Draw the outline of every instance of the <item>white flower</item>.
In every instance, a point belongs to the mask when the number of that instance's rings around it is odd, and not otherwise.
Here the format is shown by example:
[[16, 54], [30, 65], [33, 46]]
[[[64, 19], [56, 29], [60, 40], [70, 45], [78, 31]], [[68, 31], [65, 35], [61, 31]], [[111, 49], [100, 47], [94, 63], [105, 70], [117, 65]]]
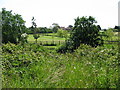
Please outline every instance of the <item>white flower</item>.
[[86, 63], [89, 64], [91, 64], [91, 62]]
[[76, 67], [73, 68], [76, 69]]
[[100, 30], [100, 32], [105, 32], [102, 30]]
[[24, 38], [28, 36], [26, 35], [28, 34], [24, 33], [20, 36]]
[[104, 50], [99, 51], [102, 52], [104, 52]]

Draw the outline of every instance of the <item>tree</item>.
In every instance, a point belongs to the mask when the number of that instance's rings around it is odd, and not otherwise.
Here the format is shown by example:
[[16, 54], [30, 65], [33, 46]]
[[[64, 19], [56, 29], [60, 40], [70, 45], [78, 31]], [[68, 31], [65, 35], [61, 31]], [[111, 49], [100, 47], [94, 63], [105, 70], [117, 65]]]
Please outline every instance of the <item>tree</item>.
[[119, 26], [115, 26], [114, 29], [118, 29]]
[[114, 29], [115, 32], [119, 32], [120, 28], [120, 26], [115, 26]]
[[66, 30], [58, 29], [57, 34], [58, 37], [65, 38], [67, 39], [68, 35], [68, 32]]
[[21, 35], [26, 32], [25, 29], [26, 31], [25, 22], [22, 18], [21, 15], [17, 14], [12, 14], [12, 11], [6, 11], [6, 9], [4, 8], [2, 8], [2, 42], [5, 43], [11, 42], [12, 43], [16, 43], [20, 42], [21, 38]]
[[33, 36], [35, 40], [36, 38], [36, 42], [37, 44], [37, 39], [40, 37], [39, 34], [37, 34], [38, 29], [36, 23], [35, 22], [35, 18], [33, 16], [32, 21], [32, 29], [34, 33]]
[[53, 24], [53, 32], [56, 33], [60, 27], [57, 23], [53, 23], [52, 26]]
[[72, 52], [79, 47], [81, 43], [85, 44], [90, 45], [93, 47], [98, 47], [96, 46], [101, 45], [103, 44], [103, 40], [101, 38], [99, 34], [100, 26], [95, 25], [95, 23], [97, 23], [95, 19], [93, 17], [89, 16], [88, 18], [86, 17], [79, 18], [78, 16], [76, 20], [75, 18], [75, 23], [69, 39], [66, 41], [65, 45], [58, 49], [58, 52], [64, 52], [68, 51]]
[[72, 30], [73, 26], [71, 25], [69, 25], [68, 28], [70, 30]]
[[74, 26], [70, 25], [67, 27], [74, 28], [72, 27]]

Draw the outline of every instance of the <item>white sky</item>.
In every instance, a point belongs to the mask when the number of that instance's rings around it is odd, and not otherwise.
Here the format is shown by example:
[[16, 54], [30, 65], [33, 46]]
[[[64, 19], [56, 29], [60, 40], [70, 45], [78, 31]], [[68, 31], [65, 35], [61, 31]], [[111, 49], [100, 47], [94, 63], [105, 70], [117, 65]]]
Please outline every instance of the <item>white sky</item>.
[[109, 27], [113, 28], [116, 25], [118, 25], [118, 3], [120, 0], [0, 0], [0, 8], [6, 8], [6, 10], [12, 10], [14, 13], [22, 15], [23, 18], [26, 22], [26, 26], [29, 27], [31, 26], [31, 20], [33, 16], [35, 17], [37, 26], [40, 27], [47, 27], [52, 26], [52, 23], [57, 23], [61, 26], [65, 26], [66, 27], [69, 25], [74, 25], [74, 19], [78, 17], [77, 16], [81, 17], [84, 16], [91, 16], [95, 17], [95, 18], [100, 26], [103, 28], [107, 28]]

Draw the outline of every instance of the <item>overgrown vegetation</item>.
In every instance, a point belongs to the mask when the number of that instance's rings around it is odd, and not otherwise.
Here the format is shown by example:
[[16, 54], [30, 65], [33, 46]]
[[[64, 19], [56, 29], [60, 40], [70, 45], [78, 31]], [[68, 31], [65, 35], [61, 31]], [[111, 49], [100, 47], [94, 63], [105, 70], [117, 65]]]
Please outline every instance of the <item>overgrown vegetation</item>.
[[96, 21], [93, 17], [89, 16], [88, 18], [86, 17], [79, 18], [78, 16], [76, 20], [75, 18], [75, 22], [74, 27], [71, 34], [69, 39], [66, 41], [65, 45], [63, 45], [59, 50], [58, 48], [58, 52], [62, 52], [63, 53], [68, 52], [66, 51], [72, 52], [79, 47], [81, 43], [88, 44], [86, 45], [91, 45], [92, 47], [96, 47], [100, 45], [103, 45], [103, 41], [99, 34], [100, 29], [100, 25], [99, 27], [95, 25]]
[[3, 87], [12, 88], [61, 88], [65, 87], [66, 88], [110, 88], [116, 88], [117, 84], [118, 76], [117, 66], [118, 66], [117, 58], [118, 52], [117, 46], [112, 45], [108, 45], [101, 47], [94, 48], [90, 46], [86, 45], [81, 45], [74, 53], [70, 54], [71, 53], [61, 54], [57, 53], [50, 50], [45, 49], [45, 47], [37, 45], [38, 44], [27, 44], [23, 46], [9, 43], [4, 45], [3, 46]]
[[[118, 41], [118, 35], [117, 37], [118, 32], [114, 29], [102, 30], [100, 26], [95, 24], [96, 20], [92, 17], [84, 17], [75, 19], [75, 26], [69, 25], [69, 29], [72, 31], [67, 31], [60, 29], [60, 27], [57, 23], [53, 23], [54, 26], [53, 29], [41, 28], [37, 28], [34, 17], [32, 20], [32, 27], [27, 29], [24, 25], [25, 21], [21, 17], [20, 15], [13, 15], [11, 12], [13, 11], [7, 11], [3, 8], [2, 14], [4, 15], [2, 25], [3, 23], [3, 40], [4, 44], [2, 46], [2, 70], [3, 68], [2, 75], [2, 84], [3, 88], [108, 88], [106, 89], [113, 88], [119, 88], [119, 81], [118, 74], [119, 76], [118, 68], [119, 62], [118, 64], [119, 56], [118, 47], [119, 47], [116, 43], [110, 44], [103, 43], [103, 41], [112, 40]], [[61, 40], [64, 44], [58, 42], [59, 44], [54, 43]], [[41, 45], [41, 42], [48, 42]], [[53, 32], [52, 33], [48, 33], [49, 30]], [[36, 39], [36, 43], [30, 43], [35, 41]], [[57, 53], [61, 51], [63, 53]], [[31, 35], [27, 32], [32, 33]]]

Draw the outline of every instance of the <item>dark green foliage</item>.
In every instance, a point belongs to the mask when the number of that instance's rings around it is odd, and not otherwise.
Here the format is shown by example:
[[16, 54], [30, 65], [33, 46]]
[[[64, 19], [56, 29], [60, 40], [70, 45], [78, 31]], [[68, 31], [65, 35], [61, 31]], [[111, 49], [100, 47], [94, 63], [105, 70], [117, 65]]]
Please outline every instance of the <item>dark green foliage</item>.
[[25, 22], [22, 18], [21, 15], [15, 14], [13, 16], [12, 11], [6, 11], [6, 9], [4, 8], [2, 8], [2, 42], [5, 43], [12, 42], [10, 43], [15, 43], [19, 42], [21, 38], [21, 34], [24, 33], [25, 33], [26, 28], [24, 24], [25, 24]]
[[67, 26], [70, 28], [73, 28], [73, 26], [71, 25]]
[[53, 31], [55, 34], [58, 30], [58, 27], [53, 27]]
[[115, 26], [114, 29], [120, 29], [120, 26]]
[[119, 32], [120, 26], [115, 26], [113, 31], [118, 32]]
[[102, 43], [103, 45], [102, 40], [99, 36], [100, 26], [98, 25], [97, 27], [95, 24], [96, 22], [94, 18], [90, 16], [88, 17], [90, 18], [85, 17], [79, 18], [79, 16], [76, 20], [75, 18], [75, 25], [73, 29], [73, 33], [71, 34], [71, 38], [69, 39], [73, 40], [73, 41], [75, 44], [75, 48], [77, 48], [78, 47], [80, 43], [82, 43], [93, 46], [94, 47], [99, 46], [97, 45], [102, 45]]
[[33, 32], [30, 26], [28, 29], [27, 27], [26, 33], [29, 34], [33, 34]]
[[[37, 30], [36, 34], [37, 33], [53, 33], [52, 29], [50, 29], [46, 27], [38, 27]], [[34, 32], [32, 28], [33, 27], [30, 27], [27, 32], [29, 34], [34, 34]]]
[[38, 34], [39, 33], [51, 33], [54, 32], [50, 29], [46, 27], [40, 27], [39, 30]]
[[79, 18], [78, 16], [76, 20], [75, 18], [75, 23], [71, 34], [69, 40], [67, 40], [65, 46], [62, 46], [59, 50], [58, 48], [58, 52], [62, 52], [71, 51], [69, 52], [73, 51], [79, 47], [81, 43], [89, 45], [93, 47], [97, 47], [99, 45], [103, 45], [103, 41], [101, 36], [99, 34], [100, 29], [101, 29], [99, 25], [98, 26], [94, 24], [96, 23], [96, 22], [94, 18], [90, 16], [88, 18], [86, 17]]
[[46, 27], [43, 27], [39, 28], [39, 33], [47, 33], [47, 28]]
[[64, 43], [61, 47], [57, 49], [57, 52], [62, 53], [70, 52], [74, 52], [74, 44], [71, 40], [70, 42], [70, 38], [69, 40], [66, 40], [65, 45]]
[[53, 29], [52, 29], [54, 33], [58, 33], [57, 32], [60, 27], [57, 23], [53, 23], [52, 26], [53, 24]]

